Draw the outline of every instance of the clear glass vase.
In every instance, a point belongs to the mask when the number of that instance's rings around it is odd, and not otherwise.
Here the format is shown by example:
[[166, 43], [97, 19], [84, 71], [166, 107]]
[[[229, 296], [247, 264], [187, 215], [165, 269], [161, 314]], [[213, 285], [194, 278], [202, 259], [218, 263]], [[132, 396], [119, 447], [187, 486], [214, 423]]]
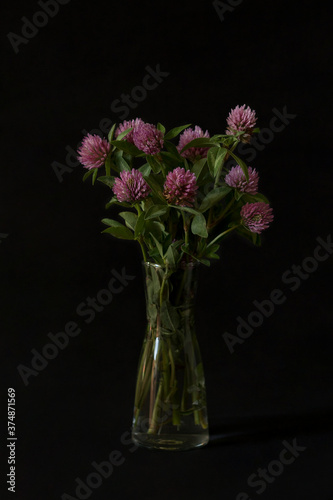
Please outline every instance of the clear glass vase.
[[183, 263], [176, 269], [145, 262], [144, 267], [147, 320], [147, 328], [143, 343], [138, 369], [135, 398], [132, 432], [132, 439], [137, 444], [151, 449], [170, 450], [186, 450], [206, 445], [209, 439], [204, 372], [194, 326], [194, 306], [197, 284], [197, 264]]

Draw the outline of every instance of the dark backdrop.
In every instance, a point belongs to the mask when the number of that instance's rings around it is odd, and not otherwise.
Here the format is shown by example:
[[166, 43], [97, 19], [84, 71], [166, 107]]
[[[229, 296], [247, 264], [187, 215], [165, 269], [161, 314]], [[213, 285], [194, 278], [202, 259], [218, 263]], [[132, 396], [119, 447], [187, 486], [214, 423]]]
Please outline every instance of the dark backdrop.
[[[13, 2], [5, 1], [2, 14], [3, 74], [1, 200], [0, 250], [2, 295], [1, 334], [4, 372], [0, 397], [5, 404], [8, 386], [16, 390], [16, 495], [4, 490], [4, 498], [37, 499], [84, 498], [84, 491], [75, 493], [76, 477], [84, 481], [94, 470], [92, 463], [105, 461], [113, 450], [119, 450], [125, 459], [101, 485], [85, 493], [86, 498], [201, 498], [240, 500], [259, 498], [261, 488], [248, 485], [248, 477], [278, 458], [287, 441], [303, 448], [295, 462], [266, 481], [262, 499], [333, 500], [333, 485], [331, 473], [332, 363], [332, 182], [331, 29], [327, 2], [244, 1], [115, 2], [44, 2], [49, 14], [41, 15], [43, 1]], [[244, 159], [261, 173], [261, 188], [274, 207], [275, 221], [263, 236], [263, 247], [257, 248], [234, 236], [224, 243], [220, 260], [201, 272], [197, 306], [197, 330], [205, 368], [211, 441], [204, 449], [185, 453], [156, 453], [134, 449], [126, 437], [131, 424], [137, 362], [143, 337], [145, 318], [140, 256], [137, 246], [101, 234], [104, 205], [110, 194], [105, 186], [82, 182], [83, 171], [73, 156], [84, 130], [106, 128], [124, 118], [140, 117], [151, 123], [162, 122], [167, 128], [186, 123], [197, 124], [212, 133], [223, 133], [227, 114], [234, 105], [245, 103], [257, 111], [262, 134], [255, 148], [245, 150]], [[223, 333], [236, 334], [239, 316], [245, 321], [256, 308], [254, 301], [268, 300], [273, 289], [281, 289], [286, 299], [241, 343], [235, 344], [231, 354]], [[77, 312], [78, 306], [107, 286], [112, 270], [122, 271], [136, 278], [88, 323]], [[70, 327], [68, 322], [76, 322], [80, 332], [45, 365], [30, 373], [33, 355], [42, 351], [54, 335]], [[3, 478], [8, 473], [6, 409], [4, 404], [1, 418], [4, 425], [2, 434]], [[148, 71], [162, 71], [157, 87], [140, 94], [140, 88]], [[129, 105], [118, 102], [130, 93], [137, 98]]]

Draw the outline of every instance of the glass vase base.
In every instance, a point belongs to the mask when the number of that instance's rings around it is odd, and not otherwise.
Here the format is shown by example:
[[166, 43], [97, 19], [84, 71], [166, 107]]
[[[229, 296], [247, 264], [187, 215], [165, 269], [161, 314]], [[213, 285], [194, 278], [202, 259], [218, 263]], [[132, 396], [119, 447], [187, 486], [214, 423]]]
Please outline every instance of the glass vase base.
[[136, 445], [153, 450], [185, 451], [205, 446], [209, 442], [209, 437], [208, 433], [199, 435], [197, 434], [176, 434], [173, 436], [169, 434], [164, 436], [163, 434], [155, 435], [150, 435], [146, 433], [132, 433], [132, 440]]

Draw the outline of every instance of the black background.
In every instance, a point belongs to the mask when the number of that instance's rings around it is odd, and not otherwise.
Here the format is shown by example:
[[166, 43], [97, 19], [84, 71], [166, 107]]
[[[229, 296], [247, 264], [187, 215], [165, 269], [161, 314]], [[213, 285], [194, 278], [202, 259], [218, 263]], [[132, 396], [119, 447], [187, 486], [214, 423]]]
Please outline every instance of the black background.
[[[91, 463], [105, 461], [112, 450], [119, 449], [126, 459], [88, 498], [201, 498], [233, 500], [244, 490], [252, 500], [260, 496], [246, 484], [250, 475], [279, 457], [285, 439], [307, 448], [261, 495], [268, 500], [333, 500], [333, 484], [331, 472], [332, 421], [332, 257], [325, 261], [293, 291], [282, 280], [283, 273], [312, 256], [319, 236], [325, 241], [332, 230], [331, 50], [332, 38], [327, 2], [274, 2], [244, 0], [219, 16], [211, 1], [149, 2], [80, 2], [73, 0], [59, 7], [59, 12], [15, 53], [7, 36], [10, 31], [21, 36], [24, 15], [30, 20], [41, 9], [37, 2], [13, 2], [5, 1], [2, 14], [3, 74], [1, 200], [1, 332], [4, 374], [2, 378], [1, 399], [5, 404], [7, 387], [14, 387], [17, 399], [16, 495], [4, 490], [4, 497], [30, 500], [59, 499], [65, 492], [75, 498], [75, 478], [85, 479], [93, 470]], [[51, 166], [56, 162], [66, 165], [66, 145], [75, 150], [84, 130], [96, 129], [103, 118], [121, 122], [120, 113], [110, 109], [113, 101], [142, 83], [147, 68], [158, 66], [169, 75], [128, 115], [153, 123], [161, 122], [168, 128], [187, 123], [197, 124], [211, 133], [224, 133], [227, 113], [237, 104], [247, 104], [257, 111], [259, 128], [269, 128], [275, 109], [296, 115], [249, 163], [261, 173], [261, 189], [274, 207], [275, 221], [263, 237], [263, 247], [257, 248], [234, 236], [224, 242], [220, 260], [201, 271], [197, 308], [197, 330], [205, 368], [211, 440], [205, 449], [182, 453], [151, 452], [120, 443], [121, 436], [130, 429], [137, 363], [146, 324], [139, 249], [134, 245], [101, 234], [105, 204], [110, 194], [105, 186], [82, 182], [83, 169], [78, 166], [62, 174], [62, 183]], [[252, 301], [267, 299], [274, 288], [283, 289], [286, 299], [231, 355], [223, 338], [223, 332], [236, 333], [238, 315], [245, 319], [255, 308]], [[63, 351], [25, 385], [16, 368], [19, 364], [31, 367], [31, 348], [40, 352], [48, 341], [47, 334], [61, 332], [69, 321], [76, 321], [82, 330]], [[77, 305], [107, 286], [112, 270], [123, 269], [136, 278], [88, 325], [76, 312]], [[6, 475], [6, 408], [3, 404], [2, 476]]]

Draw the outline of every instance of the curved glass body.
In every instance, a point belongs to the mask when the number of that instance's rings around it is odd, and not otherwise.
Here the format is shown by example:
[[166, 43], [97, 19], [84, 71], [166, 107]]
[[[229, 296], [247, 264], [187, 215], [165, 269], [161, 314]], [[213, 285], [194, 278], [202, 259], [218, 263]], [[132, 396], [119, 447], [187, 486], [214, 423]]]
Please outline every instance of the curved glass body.
[[194, 326], [194, 306], [197, 284], [197, 264], [185, 263], [176, 269], [170, 269], [151, 263], [143, 263], [144, 270], [147, 319], [147, 328], [143, 343], [138, 369], [132, 431], [132, 439], [136, 444], [154, 449], [175, 450], [184, 450], [206, 445], [209, 439], [204, 372]]

